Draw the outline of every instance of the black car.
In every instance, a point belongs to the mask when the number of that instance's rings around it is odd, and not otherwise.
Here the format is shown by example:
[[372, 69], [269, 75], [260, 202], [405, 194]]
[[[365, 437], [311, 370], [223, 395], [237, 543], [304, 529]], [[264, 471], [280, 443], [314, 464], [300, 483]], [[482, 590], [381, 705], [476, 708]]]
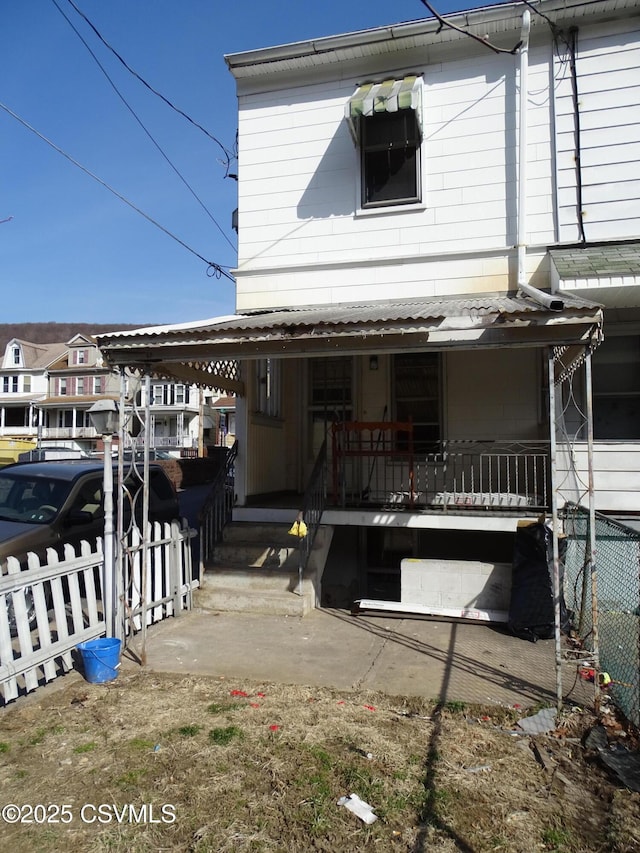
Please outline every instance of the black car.
[[[93, 544], [104, 531], [103, 486], [103, 461], [78, 459], [17, 463], [0, 469], [0, 572], [7, 574], [7, 557], [14, 556], [26, 567], [26, 555], [33, 551], [44, 561], [46, 548], [54, 548], [62, 558], [65, 543], [77, 547], [83, 539]], [[180, 517], [177, 497], [174, 487], [161, 466], [152, 464], [149, 468], [149, 516], [152, 521], [170, 521]], [[131, 493], [135, 493], [141, 484], [134, 470], [126, 475], [125, 484]], [[117, 483], [117, 466], [114, 466], [114, 508], [119, 490]]]
[[[32, 551], [42, 556], [48, 547], [56, 548], [67, 543], [75, 545], [82, 540], [93, 541], [104, 532], [103, 500], [103, 462], [87, 460], [51, 460], [42, 462], [18, 463], [0, 469], [0, 567], [5, 568], [7, 557], [13, 556], [21, 560]], [[150, 469], [149, 498], [149, 515], [152, 521], [170, 521], [180, 516], [176, 491], [161, 467], [152, 465]], [[137, 488], [133, 471], [126, 482], [132, 491]], [[114, 482], [117, 478], [117, 467], [114, 465]], [[114, 498], [119, 490], [115, 484]]]

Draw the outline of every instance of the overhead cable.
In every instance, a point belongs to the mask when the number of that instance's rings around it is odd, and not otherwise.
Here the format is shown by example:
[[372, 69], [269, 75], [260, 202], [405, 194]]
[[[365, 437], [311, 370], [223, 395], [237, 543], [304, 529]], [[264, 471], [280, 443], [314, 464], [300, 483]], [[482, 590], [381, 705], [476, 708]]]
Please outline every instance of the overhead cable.
[[210, 218], [218, 230], [234, 251], [237, 249], [210, 211], [165, 152], [125, 98], [82, 35], [59, 5], [57, 0], [50, 0], [55, 6], [81, 41], [100, 69], [113, 89], [159, 152]]
[[207, 259], [171, 232], [84, 166], [46, 137], [4, 104], [0, 102], [0, 108], [11, 116], [77, 167], [104, 187], [126, 204], [206, 264], [212, 275], [223, 276], [234, 282], [233, 276], [220, 265]]
[[487, 38], [481, 37], [465, 29], [454, 24], [449, 20], [441, 15], [431, 4], [428, 0], [420, 0], [423, 4], [440, 23], [439, 32], [445, 27], [453, 30], [467, 36], [472, 39], [477, 41], [489, 49], [496, 53], [516, 54], [521, 46], [522, 42], [518, 42], [513, 48], [501, 48], [489, 42]]
[[235, 159], [235, 155], [233, 151], [228, 150], [218, 139], [211, 134], [201, 125], [154, 88], [126, 62], [122, 56], [108, 43], [95, 26], [88, 18], [78, 7], [73, 0], [66, 0], [85, 21], [108, 50], [110, 50], [123, 66], [147, 88], [175, 111], [204, 133], [207, 137], [221, 148], [225, 156], [226, 176], [229, 176], [229, 172], [231, 161]]

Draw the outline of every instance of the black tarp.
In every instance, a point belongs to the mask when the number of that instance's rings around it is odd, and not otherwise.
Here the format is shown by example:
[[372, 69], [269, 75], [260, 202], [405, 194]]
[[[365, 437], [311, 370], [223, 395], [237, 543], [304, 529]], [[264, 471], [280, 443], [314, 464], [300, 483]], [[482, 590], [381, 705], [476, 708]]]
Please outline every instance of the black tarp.
[[[539, 639], [549, 639], [554, 637], [555, 614], [552, 577], [553, 563], [553, 534], [547, 525], [540, 522], [518, 528], [515, 538], [512, 571], [512, 584], [508, 623], [510, 630], [515, 636], [535, 642]], [[563, 630], [567, 627], [567, 618], [564, 605], [561, 601], [561, 617]], [[559, 549], [562, 571], [562, 560], [566, 546], [564, 540], [559, 540]]]

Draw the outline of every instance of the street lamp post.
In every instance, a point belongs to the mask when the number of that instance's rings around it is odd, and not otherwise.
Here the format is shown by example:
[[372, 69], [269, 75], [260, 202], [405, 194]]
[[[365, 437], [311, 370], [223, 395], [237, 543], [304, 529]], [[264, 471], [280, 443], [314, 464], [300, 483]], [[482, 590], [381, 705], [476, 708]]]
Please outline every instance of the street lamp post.
[[104, 566], [103, 581], [103, 600], [106, 634], [109, 638], [118, 636], [116, 621], [117, 605], [115, 598], [115, 569], [114, 536], [112, 440], [118, 429], [118, 412], [116, 402], [110, 399], [103, 399], [96, 402], [87, 410], [97, 434], [102, 435], [104, 452], [103, 483], [104, 507], [104, 526], [103, 549]]

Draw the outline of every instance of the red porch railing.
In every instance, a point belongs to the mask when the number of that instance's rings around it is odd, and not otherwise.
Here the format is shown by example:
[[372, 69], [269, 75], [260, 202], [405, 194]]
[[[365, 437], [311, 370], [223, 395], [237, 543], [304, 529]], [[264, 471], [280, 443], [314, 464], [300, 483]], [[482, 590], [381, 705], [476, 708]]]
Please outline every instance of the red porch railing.
[[[374, 497], [378, 498], [381, 486], [385, 494], [398, 490], [406, 495], [408, 506], [414, 505], [414, 446], [412, 421], [404, 422], [342, 422], [332, 424], [332, 459], [334, 504], [342, 506], [367, 501]], [[389, 467], [388, 462], [392, 462], [397, 471]], [[383, 472], [381, 485], [379, 471]]]

